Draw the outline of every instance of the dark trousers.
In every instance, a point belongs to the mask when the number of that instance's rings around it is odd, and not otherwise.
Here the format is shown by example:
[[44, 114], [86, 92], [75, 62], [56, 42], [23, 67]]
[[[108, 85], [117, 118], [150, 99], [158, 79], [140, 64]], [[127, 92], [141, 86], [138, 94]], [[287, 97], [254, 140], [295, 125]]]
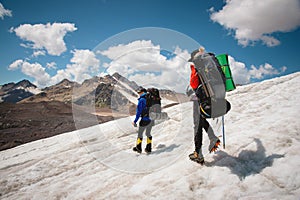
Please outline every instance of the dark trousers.
[[149, 122], [146, 123], [143, 121], [140, 122], [138, 132], [138, 138], [143, 138], [143, 133], [146, 129], [146, 135], [149, 139], [151, 136], [151, 132], [153, 124], [153, 123], [152, 119], [149, 124]]
[[202, 131], [203, 127], [208, 134], [210, 126], [207, 120], [201, 116], [199, 106], [199, 102], [197, 101], [193, 101], [193, 112], [194, 130], [194, 137], [195, 151], [198, 153], [202, 146], [203, 134], [203, 129]]

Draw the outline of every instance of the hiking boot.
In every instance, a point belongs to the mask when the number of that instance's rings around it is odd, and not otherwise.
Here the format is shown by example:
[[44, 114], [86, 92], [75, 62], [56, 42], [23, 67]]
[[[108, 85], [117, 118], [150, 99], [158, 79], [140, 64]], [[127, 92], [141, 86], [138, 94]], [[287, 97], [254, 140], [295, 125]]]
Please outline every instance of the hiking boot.
[[209, 153], [216, 152], [218, 148], [220, 145], [220, 140], [217, 138], [210, 140], [210, 144], [208, 149], [209, 151]]
[[142, 153], [142, 151], [139, 147], [138, 149], [138, 146], [134, 147], [133, 146], [133, 151], [136, 151], [138, 153]]
[[195, 150], [194, 153], [190, 154], [189, 157], [191, 160], [196, 162], [202, 165], [205, 163], [204, 158], [202, 154], [200, 154], [202, 155], [198, 154]]
[[143, 152], [142, 151], [142, 138], [137, 138], [136, 147], [133, 147], [133, 151], [135, 151], [139, 153]]
[[152, 149], [152, 137], [153, 136], [147, 138], [147, 144], [145, 150], [146, 153], [151, 153]]
[[147, 144], [145, 150], [145, 152], [149, 154], [150, 152], [151, 154], [152, 149], [151, 148], [151, 143], [149, 147], [149, 144]]

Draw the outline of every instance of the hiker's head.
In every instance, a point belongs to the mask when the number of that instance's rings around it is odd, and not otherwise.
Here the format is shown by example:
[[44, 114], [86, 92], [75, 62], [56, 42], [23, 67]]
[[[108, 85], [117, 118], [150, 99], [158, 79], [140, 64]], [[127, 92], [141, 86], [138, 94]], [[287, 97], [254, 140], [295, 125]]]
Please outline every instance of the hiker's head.
[[144, 93], [148, 91], [144, 88], [140, 86], [141, 87], [138, 87], [136, 91], [139, 95]]
[[198, 49], [200, 54], [203, 54], [205, 52], [205, 48], [203, 47], [201, 47]]

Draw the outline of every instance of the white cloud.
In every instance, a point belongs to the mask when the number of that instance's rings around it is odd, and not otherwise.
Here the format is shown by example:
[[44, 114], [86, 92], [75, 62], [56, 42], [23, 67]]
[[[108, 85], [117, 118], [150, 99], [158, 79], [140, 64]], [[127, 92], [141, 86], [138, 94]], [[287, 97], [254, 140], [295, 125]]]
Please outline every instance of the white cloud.
[[58, 70], [56, 75], [51, 78], [51, 83], [54, 84], [59, 82], [65, 78], [69, 80], [75, 81], [80, 83], [84, 81], [86, 79], [91, 78], [93, 74], [96, 75], [99, 73], [100, 64], [100, 60], [97, 59], [95, 53], [89, 50], [79, 50], [75, 49], [73, 52], [72, 50], [73, 56], [71, 59], [71, 64], [67, 64], [66, 68], [64, 69]]
[[64, 40], [65, 35], [69, 32], [73, 32], [77, 29], [74, 24], [68, 23], [54, 23], [52, 24], [49, 23], [45, 24], [37, 24], [33, 25], [29, 24], [23, 24], [16, 28], [11, 28], [11, 31], [15, 32], [17, 36], [29, 43], [22, 44], [22, 46], [36, 50], [47, 50], [48, 54], [53, 55], [59, 56], [60, 55], [67, 50]]
[[11, 70], [15, 70], [20, 68], [22, 72], [26, 75], [35, 79], [35, 84], [39, 86], [46, 86], [50, 81], [50, 75], [46, 72], [44, 67], [43, 67], [38, 63], [30, 63], [26, 61], [21, 60], [17, 60], [11, 64], [8, 69]]
[[97, 53], [101, 54], [106, 56], [112, 60], [118, 60], [120, 56], [121, 57], [125, 55], [133, 52], [137, 52], [141, 50], [145, 51], [146, 50], [160, 49], [160, 45], [154, 46], [150, 40], [136, 40], [138, 41], [134, 41], [125, 45], [124, 44], [120, 44], [116, 46], [109, 47], [109, 49], [104, 51], [98, 51]]
[[176, 55], [170, 59], [160, 54], [161, 50], [162, 50], [159, 45], [154, 45], [149, 39], [148, 41], [142, 40], [138, 40], [130, 43], [114, 46], [105, 51], [99, 52], [102, 54], [113, 60], [111, 62], [105, 65], [107, 72], [111, 74], [117, 72], [141, 85], [147, 86], [154, 85], [171, 89], [182, 92], [184, 92], [188, 83], [189, 73], [189, 69], [186, 65], [190, 55], [186, 50], [182, 50], [178, 47], [171, 53]]
[[72, 81], [83, 82], [84, 80], [92, 77], [92, 74], [96, 74], [99, 72], [100, 62], [96, 57], [96, 56], [92, 51], [88, 50], [72, 50], [73, 56], [71, 60], [70, 60], [72, 64], [67, 64], [66, 68], [58, 70], [55, 75], [51, 77], [46, 71], [46, 68], [51, 69], [56, 69], [56, 62], [47, 63], [45, 67], [38, 63], [30, 63], [24, 60], [17, 60], [11, 64], [8, 68], [10, 70], [15, 70], [20, 69], [26, 75], [31, 77], [35, 79], [35, 84], [39, 87], [43, 87], [55, 84], [66, 78]]
[[22, 66], [23, 60], [20, 59], [15, 61], [8, 67], [8, 70], [16, 70]]
[[47, 53], [46, 52], [42, 50], [37, 50], [39, 51], [34, 51], [32, 56], [34, 57], [43, 56]]
[[72, 77], [70, 73], [65, 73], [67, 72], [64, 69], [60, 70], [59, 70], [55, 73], [57, 74], [52, 77], [51, 78], [51, 84], [54, 84], [58, 83], [64, 79], [67, 79], [73, 81]]
[[0, 18], [3, 19], [4, 19], [4, 16], [8, 16], [11, 17], [12, 15], [12, 14], [11, 10], [5, 9], [1, 3], [0, 4]]
[[249, 73], [249, 70], [247, 69], [245, 64], [241, 62], [235, 60], [233, 57], [229, 56], [229, 63], [233, 78], [233, 79], [236, 84], [246, 84], [250, 82], [251, 77]]
[[97, 59], [95, 53], [89, 50], [80, 50], [74, 49], [76, 50], [72, 51], [73, 55], [71, 62], [73, 64], [68, 64], [65, 70], [65, 73], [72, 76], [74, 81], [81, 82], [82, 82], [86, 79], [92, 77], [91, 74], [97, 74], [100, 68], [100, 60]]
[[51, 63], [47, 63], [46, 66], [48, 69], [56, 69], [57, 68], [57, 64], [54, 62], [49, 62]]
[[[179, 92], [184, 92], [186, 87], [189, 83], [190, 70], [187, 61], [191, 55], [186, 50], [182, 50], [178, 47], [172, 52], [175, 56], [169, 59], [160, 54], [160, 46], [152, 44], [152, 41], [135, 41], [126, 45], [120, 45], [112, 47], [102, 53], [113, 60], [109, 63], [105, 63], [105, 67], [107, 68], [107, 72], [110, 74], [117, 72], [145, 87], [153, 86], [162, 87], [178, 91]], [[243, 63], [235, 60], [233, 57], [229, 56], [230, 65], [233, 77], [236, 84], [247, 84], [256, 79], [263, 79], [268, 76], [277, 75], [285, 71], [286, 66], [279, 70], [267, 63], [264, 64], [257, 67], [253, 65], [248, 67]]]
[[237, 84], [247, 84], [251, 82], [251, 80], [256, 79], [260, 80], [266, 78], [267, 76], [278, 75], [286, 71], [287, 67], [284, 66], [279, 70], [275, 68], [271, 65], [267, 63], [264, 64], [259, 66], [260, 67], [256, 67], [252, 64], [249, 70], [244, 63], [236, 61], [233, 57], [229, 56], [229, 62], [234, 82]]
[[210, 18], [215, 22], [217, 22], [226, 28], [235, 32], [234, 36], [238, 41], [238, 43], [244, 46], [248, 46], [257, 41], [261, 41], [268, 46], [275, 46], [280, 44], [280, 41], [271, 35], [272, 33], [279, 32], [289, 32], [300, 26], [300, 4], [299, 0], [263, 0], [265, 1], [257, 0], [226, 0], [226, 5], [219, 11], [214, 11], [214, 7], [210, 9], [211, 14]]
[[[111, 47], [104, 54], [113, 59], [110, 63], [103, 63], [106, 69], [106, 73], [112, 74], [117, 72], [145, 87], [153, 86], [170, 89], [180, 92], [184, 92], [189, 83], [190, 69], [187, 61], [190, 56], [187, 50], [183, 50], [177, 47], [170, 53], [171, 57], [166, 57], [160, 53], [161, 51], [160, 47], [155, 45], [149, 40], [144, 48], [135, 48], [133, 51], [130, 47], [134, 44], [122, 45]], [[34, 78], [37, 86], [42, 87], [55, 84], [66, 78], [80, 83], [94, 75], [99, 75], [100, 69], [100, 60], [96, 57], [95, 53], [89, 50], [75, 50], [71, 52], [73, 56], [70, 61], [71, 63], [66, 65], [66, 68], [58, 70], [55, 75], [51, 77], [46, 71], [46, 69], [56, 69], [56, 62], [47, 63], [45, 67], [37, 63], [30, 63], [25, 60], [17, 60], [10, 65], [8, 69], [13, 70], [21, 69], [24, 74]], [[233, 57], [229, 56], [229, 61], [233, 77], [236, 84], [245, 84], [250, 83], [252, 79], [262, 79], [268, 76], [277, 75], [285, 71], [287, 67], [283, 66], [280, 70], [274, 68], [271, 64], [266, 63], [257, 67], [253, 65], [247, 68], [245, 64], [234, 59]], [[145, 43], [145, 41], [135, 41], [134, 45]], [[122, 50], [120, 52], [119, 46]]]
[[286, 69], [286, 67], [283, 67], [280, 71], [276, 69], [271, 65], [267, 63], [263, 64], [265, 65], [260, 65], [257, 69], [256, 67], [252, 65], [250, 70], [249, 72], [252, 78], [257, 79], [262, 79], [266, 76], [275, 75], [277, 75], [285, 71]]
[[[114, 60], [110, 64], [110, 71], [116, 70], [120, 70], [120, 68], [124, 68], [125, 70], [129, 70], [129, 68], [142, 71], [160, 71], [161, 67], [160, 63], [162, 63], [167, 59], [160, 54], [160, 46], [158, 45], [155, 46], [151, 41], [139, 40], [125, 45], [121, 44], [117, 46], [110, 47], [108, 50], [100, 52], [101, 54], [106, 56], [112, 60]], [[128, 72], [131, 73], [133, 72]]]

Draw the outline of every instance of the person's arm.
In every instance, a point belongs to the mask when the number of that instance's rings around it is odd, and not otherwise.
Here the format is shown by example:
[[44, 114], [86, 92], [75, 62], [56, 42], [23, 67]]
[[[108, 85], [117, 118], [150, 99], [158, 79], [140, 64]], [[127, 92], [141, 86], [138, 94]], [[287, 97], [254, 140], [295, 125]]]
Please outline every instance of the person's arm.
[[138, 102], [137, 108], [136, 111], [136, 116], [134, 122], [136, 124], [138, 120], [141, 115], [143, 107], [143, 103], [141, 98]]
[[194, 90], [197, 89], [200, 83], [198, 73], [197, 75], [197, 71], [194, 66], [195, 65], [191, 65], [191, 70], [190, 81], [190, 85]]

